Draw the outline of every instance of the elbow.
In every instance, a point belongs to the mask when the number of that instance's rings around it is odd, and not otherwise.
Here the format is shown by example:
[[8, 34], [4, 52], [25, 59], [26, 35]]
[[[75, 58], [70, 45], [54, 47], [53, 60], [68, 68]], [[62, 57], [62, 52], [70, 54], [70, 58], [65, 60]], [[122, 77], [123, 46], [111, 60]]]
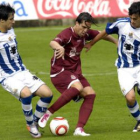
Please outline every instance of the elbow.
[[56, 48], [55, 47], [55, 42], [53, 41], [51, 41], [50, 44], [49, 44], [52, 49]]
[[50, 45], [51, 48], [52, 46], [52, 40], [49, 45]]

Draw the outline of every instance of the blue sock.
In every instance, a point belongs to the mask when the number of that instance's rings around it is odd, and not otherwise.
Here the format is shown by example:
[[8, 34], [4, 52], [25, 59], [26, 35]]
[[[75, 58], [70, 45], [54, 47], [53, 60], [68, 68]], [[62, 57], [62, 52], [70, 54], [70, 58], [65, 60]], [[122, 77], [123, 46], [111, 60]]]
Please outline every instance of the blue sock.
[[132, 116], [138, 121], [140, 121], [140, 116], [139, 103], [138, 105], [137, 101], [134, 102], [136, 103], [132, 106], [127, 105], [129, 109]]
[[34, 122], [38, 122], [38, 121], [43, 115], [47, 110], [47, 108], [49, 105], [53, 97], [52, 95], [51, 97], [39, 98], [41, 99], [37, 102], [36, 109], [34, 115]]
[[32, 102], [32, 95], [30, 96], [25, 98], [21, 98], [23, 112], [27, 123], [29, 125], [33, 124], [33, 116], [32, 105], [31, 100]]

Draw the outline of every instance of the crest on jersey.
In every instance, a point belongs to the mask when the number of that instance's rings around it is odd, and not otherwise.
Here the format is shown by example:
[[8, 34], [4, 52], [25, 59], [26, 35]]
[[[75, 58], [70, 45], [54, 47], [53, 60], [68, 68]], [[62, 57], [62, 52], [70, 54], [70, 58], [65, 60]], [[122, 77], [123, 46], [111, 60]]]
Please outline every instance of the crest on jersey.
[[71, 75], [71, 79], [76, 79], [76, 76], [75, 75]]
[[131, 33], [133, 32], [129, 33], [129, 37], [132, 38], [133, 37], [133, 33]]
[[77, 55], [80, 55], [79, 51], [78, 53], [75, 47], [72, 47], [69, 54], [70, 57], [73, 57]]
[[10, 36], [9, 39], [8, 37], [9, 41], [13, 41], [13, 40]]
[[76, 56], [76, 48], [74, 47], [72, 47], [69, 54], [70, 57]]
[[124, 94], [126, 90], [123, 88], [122, 91]]

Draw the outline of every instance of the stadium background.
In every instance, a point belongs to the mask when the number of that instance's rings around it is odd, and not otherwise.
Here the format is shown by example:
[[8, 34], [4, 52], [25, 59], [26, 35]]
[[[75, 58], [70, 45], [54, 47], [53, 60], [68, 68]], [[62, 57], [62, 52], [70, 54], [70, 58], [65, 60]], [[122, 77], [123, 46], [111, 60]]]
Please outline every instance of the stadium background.
[[92, 16], [97, 19], [98, 22], [106, 22], [107, 20], [111, 21], [115, 18], [119, 17], [123, 17], [127, 16], [128, 9], [131, 3], [139, 0], [0, 0], [0, 3], [9, 3], [14, 7], [16, 11], [15, 16], [15, 21], [17, 21], [15, 25], [15, 27], [27, 27], [31, 26], [32, 27], [39, 26], [43, 26], [64, 25], [69, 25], [74, 22], [74, 19], [78, 16], [80, 12], [85, 11], [91, 13]]
[[[101, 31], [105, 28], [105, 24], [109, 21], [113, 21], [117, 18], [127, 16], [127, 9], [134, 0], [0, 0], [0, 3], [6, 3], [8, 2], [14, 6], [16, 10], [15, 17], [16, 22], [14, 26], [18, 42], [18, 48], [24, 63], [31, 72], [35, 74], [47, 83], [47, 84], [52, 90], [54, 94], [53, 103], [58, 98], [59, 94], [55, 89], [50, 81], [49, 75], [50, 65], [50, 59], [53, 53], [52, 49], [49, 46], [50, 40], [54, 38], [56, 34], [66, 27], [74, 25], [75, 18], [80, 12], [87, 11], [91, 13], [96, 20], [98, 24], [91, 27]], [[84, 74], [95, 90], [97, 94], [93, 112], [85, 128], [85, 131], [92, 134], [90, 137], [81, 137], [79, 139], [96, 140], [135, 140], [140, 138], [139, 133], [131, 133], [135, 123], [126, 107], [125, 100], [122, 95], [118, 84], [116, 68], [114, 65], [115, 60], [117, 57], [116, 50], [116, 46], [108, 42], [100, 41], [87, 53], [82, 52], [82, 65]], [[0, 140], [30, 140], [32, 139], [27, 130], [26, 131], [25, 120], [21, 108], [21, 104], [13, 97], [1, 87], [0, 90]], [[80, 137], [74, 137], [72, 136], [76, 123], [78, 115], [78, 112], [81, 102], [77, 104], [72, 102], [55, 113], [53, 117], [60, 116], [66, 117], [68, 120], [70, 125], [70, 129], [67, 135], [63, 137], [57, 137], [52, 135], [49, 130], [49, 125], [44, 129], [44, 133], [41, 140], [78, 140]], [[38, 98], [33, 98], [33, 107], [35, 108], [35, 104]], [[47, 13], [49, 13], [49, 18], [47, 14]], [[53, 13], [53, 16], [50, 14]]]

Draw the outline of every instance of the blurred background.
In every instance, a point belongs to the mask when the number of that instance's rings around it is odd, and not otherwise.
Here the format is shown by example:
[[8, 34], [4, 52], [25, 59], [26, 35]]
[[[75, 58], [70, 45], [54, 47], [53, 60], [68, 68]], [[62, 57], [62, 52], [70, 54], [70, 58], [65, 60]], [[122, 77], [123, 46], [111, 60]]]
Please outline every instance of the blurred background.
[[16, 11], [15, 16], [15, 20], [16, 22], [15, 27], [29, 27], [50, 26], [58, 26], [69, 25], [73, 24], [75, 20], [74, 19], [82, 12], [89, 12], [95, 19], [97, 24], [98, 23], [105, 23], [108, 21], [114, 21], [116, 18], [121, 17], [127, 17], [128, 15], [128, 9], [131, 3], [139, 0], [0, 0], [0, 3], [8, 3], [12, 5], [15, 9]]

